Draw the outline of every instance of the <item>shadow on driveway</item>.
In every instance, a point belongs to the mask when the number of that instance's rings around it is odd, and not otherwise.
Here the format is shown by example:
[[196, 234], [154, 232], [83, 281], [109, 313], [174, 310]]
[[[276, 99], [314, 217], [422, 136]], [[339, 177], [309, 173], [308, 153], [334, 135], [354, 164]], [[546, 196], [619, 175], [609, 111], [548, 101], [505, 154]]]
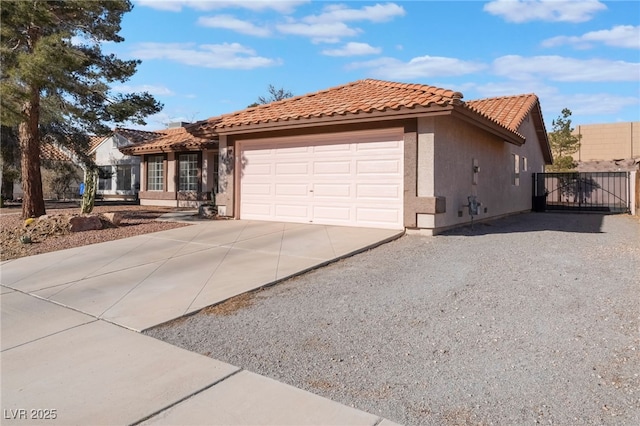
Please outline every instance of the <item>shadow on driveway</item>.
[[448, 231], [442, 233], [441, 235], [472, 236], [492, 234], [549, 231], [579, 233], [602, 233], [602, 226], [605, 214], [591, 214], [583, 213], [579, 214], [571, 213], [538, 213], [530, 212], [486, 222], [477, 222], [472, 225], [468, 225]]

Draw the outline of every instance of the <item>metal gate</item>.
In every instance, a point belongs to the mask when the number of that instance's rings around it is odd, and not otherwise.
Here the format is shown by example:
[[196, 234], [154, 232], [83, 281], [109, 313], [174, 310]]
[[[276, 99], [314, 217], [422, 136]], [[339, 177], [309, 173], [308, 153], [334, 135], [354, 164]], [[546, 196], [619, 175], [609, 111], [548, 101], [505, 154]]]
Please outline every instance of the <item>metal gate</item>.
[[585, 212], [618, 213], [630, 213], [630, 185], [628, 172], [572, 172], [568, 173], [535, 173], [533, 177], [533, 211], [562, 211]]

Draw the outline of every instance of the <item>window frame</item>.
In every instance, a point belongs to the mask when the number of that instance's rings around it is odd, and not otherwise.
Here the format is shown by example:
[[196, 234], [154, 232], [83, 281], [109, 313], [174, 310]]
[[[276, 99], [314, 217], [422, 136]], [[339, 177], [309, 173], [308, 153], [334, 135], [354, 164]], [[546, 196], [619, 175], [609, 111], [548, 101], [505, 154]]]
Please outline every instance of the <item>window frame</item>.
[[512, 185], [515, 186], [519, 186], [520, 182], [520, 158], [518, 154], [512, 153]]
[[[97, 191], [111, 191], [113, 187], [113, 170], [112, 166], [97, 166], [102, 172], [98, 172], [98, 178]], [[100, 174], [106, 175], [108, 174], [111, 176], [108, 178], [100, 178]]]
[[[176, 153], [176, 169], [175, 173], [176, 179], [176, 187], [178, 192], [201, 192], [202, 184], [202, 152], [198, 151], [185, 151]], [[181, 173], [182, 169], [181, 165], [182, 161], [180, 157], [188, 155], [190, 156], [195, 155], [195, 169], [196, 173], [194, 177], [195, 179], [195, 188], [183, 189], [182, 184], [182, 178]]]
[[[166, 192], [167, 184], [167, 158], [166, 154], [150, 154], [145, 156], [145, 174], [146, 190], [152, 192]], [[157, 186], [157, 182], [154, 182], [153, 189], [151, 187], [150, 175], [151, 171], [150, 164], [157, 164], [158, 161], [151, 162], [152, 159], [161, 159], [161, 166], [159, 170], [161, 173], [162, 182]], [[161, 189], [155, 189], [159, 186], [161, 186]], [[157, 172], [158, 168], [153, 170]]]
[[[133, 166], [130, 164], [117, 164], [115, 173], [116, 177], [116, 191], [131, 191], [133, 187]], [[122, 186], [120, 176], [121, 178], [120, 171], [122, 170], [128, 170], [127, 174], [123, 173], [122, 177], [126, 176], [125, 183], [128, 178], [128, 187], [123, 188]]]

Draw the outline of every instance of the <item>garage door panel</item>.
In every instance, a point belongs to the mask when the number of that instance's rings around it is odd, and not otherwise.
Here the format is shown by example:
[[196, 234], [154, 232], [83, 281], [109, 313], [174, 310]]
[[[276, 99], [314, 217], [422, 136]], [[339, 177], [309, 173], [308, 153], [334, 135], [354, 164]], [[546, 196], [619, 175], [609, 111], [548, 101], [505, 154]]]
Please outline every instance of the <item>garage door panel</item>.
[[248, 172], [247, 175], [254, 176], [271, 176], [273, 168], [271, 164], [265, 163], [267, 164], [255, 162], [248, 162], [244, 167], [245, 171]]
[[289, 184], [277, 183], [275, 186], [275, 196], [291, 197], [295, 197], [299, 198], [302, 197], [306, 197], [309, 193], [308, 185], [304, 183], [300, 184]]
[[247, 183], [242, 184], [242, 193], [246, 195], [250, 195], [267, 196], [272, 195], [272, 185], [268, 183], [262, 184], [245, 182]]
[[352, 174], [352, 165], [350, 161], [313, 161], [313, 171], [315, 175], [324, 175], [333, 176], [340, 175], [347, 176]]
[[313, 187], [313, 193], [314, 197], [318, 197], [341, 198], [350, 199], [352, 195], [351, 184], [347, 183], [337, 183], [335, 184], [315, 184]]
[[327, 223], [330, 221], [333, 223], [340, 222], [342, 223], [351, 221], [351, 207], [347, 206], [321, 205], [316, 205], [313, 209], [313, 213], [314, 223]]
[[339, 154], [343, 154], [352, 150], [351, 144], [347, 143], [333, 143], [329, 144], [322, 144], [314, 146], [313, 149], [314, 154], [332, 154], [334, 153]]
[[358, 174], [374, 174], [378, 175], [385, 174], [398, 175], [401, 171], [401, 162], [398, 160], [385, 160], [374, 159], [370, 160], [361, 160], [357, 161], [357, 170], [356, 168]]
[[390, 201], [398, 199], [401, 193], [401, 189], [399, 185], [395, 184], [390, 185], [380, 184], [358, 184], [356, 187], [356, 192], [358, 199], [363, 199], [365, 198], [379, 200], [390, 200]]
[[256, 216], [263, 217], [267, 217], [272, 216], [272, 207], [270, 202], [265, 202], [261, 203], [247, 203], [243, 204], [243, 214]]
[[304, 146], [279, 145], [274, 151], [275, 155], [278, 157], [297, 156], [300, 154], [309, 154], [311, 151], [310, 147]]
[[356, 208], [356, 220], [362, 222], [374, 224], [393, 224], [397, 223], [400, 218], [399, 216], [400, 212], [396, 209], [390, 208]]
[[276, 175], [308, 175], [309, 171], [309, 166], [308, 161], [304, 163], [277, 163], [275, 169]]
[[274, 210], [275, 216], [277, 220], [286, 219], [292, 219], [298, 222], [308, 222], [309, 214], [309, 206], [307, 205], [289, 204], [291, 205], [283, 204], [276, 205]]

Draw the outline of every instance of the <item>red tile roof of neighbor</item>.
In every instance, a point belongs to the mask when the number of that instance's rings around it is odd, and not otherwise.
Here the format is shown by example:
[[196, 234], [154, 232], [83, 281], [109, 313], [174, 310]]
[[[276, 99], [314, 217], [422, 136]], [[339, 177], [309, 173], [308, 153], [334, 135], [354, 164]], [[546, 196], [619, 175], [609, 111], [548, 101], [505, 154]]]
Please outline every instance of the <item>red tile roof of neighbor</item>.
[[46, 161], [60, 161], [65, 162], [72, 161], [71, 157], [66, 153], [62, 149], [51, 142], [46, 141], [41, 144], [40, 151], [40, 159]]
[[213, 147], [217, 146], [217, 141], [207, 138], [196, 136], [189, 132], [189, 126], [161, 130], [157, 131], [160, 135], [159, 137], [120, 148], [123, 153], [128, 154], [138, 154], [146, 152], [157, 152], [189, 150], [196, 150]]
[[461, 93], [450, 90], [427, 85], [398, 83], [371, 79], [366, 79], [308, 94], [246, 109], [232, 113], [210, 118], [187, 126], [185, 131], [175, 138], [163, 137], [142, 143], [133, 149], [125, 148], [128, 152], [141, 152], [162, 149], [175, 150], [176, 143], [195, 148], [199, 145], [216, 139], [219, 133], [241, 131], [247, 128], [266, 125], [287, 126], [313, 119], [334, 118], [342, 116], [367, 117], [366, 114], [375, 113], [379, 117], [384, 117], [390, 111], [389, 115], [424, 111], [431, 108], [459, 109], [472, 116], [474, 120], [483, 121], [503, 130], [503, 134], [512, 135], [516, 142], [520, 143], [524, 142], [524, 137], [518, 133], [519, 126], [527, 115], [531, 112], [539, 111], [539, 101], [535, 94], [500, 97], [464, 102]]

